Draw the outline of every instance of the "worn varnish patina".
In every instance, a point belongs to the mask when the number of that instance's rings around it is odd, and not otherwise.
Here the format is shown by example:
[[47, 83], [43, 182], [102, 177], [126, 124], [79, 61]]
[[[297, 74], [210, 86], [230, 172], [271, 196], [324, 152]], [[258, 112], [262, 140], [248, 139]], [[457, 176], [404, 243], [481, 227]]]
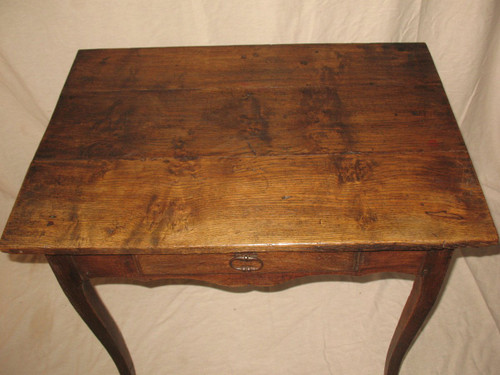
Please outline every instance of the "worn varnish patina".
[[121, 374], [134, 374], [132, 362], [119, 332], [88, 280], [94, 277], [124, 277], [140, 280], [177, 278], [202, 280], [223, 285], [272, 285], [302, 276], [328, 274], [359, 275], [376, 272], [400, 272], [415, 275], [415, 283], [388, 352], [385, 374], [396, 374], [403, 358], [437, 296], [454, 247], [495, 244], [499, 241], [476, 176], [429, 52], [424, 44], [294, 45], [82, 50], [78, 53], [51, 120], [26, 177], [0, 243], [4, 252], [45, 254], [70, 301], [111, 354]]

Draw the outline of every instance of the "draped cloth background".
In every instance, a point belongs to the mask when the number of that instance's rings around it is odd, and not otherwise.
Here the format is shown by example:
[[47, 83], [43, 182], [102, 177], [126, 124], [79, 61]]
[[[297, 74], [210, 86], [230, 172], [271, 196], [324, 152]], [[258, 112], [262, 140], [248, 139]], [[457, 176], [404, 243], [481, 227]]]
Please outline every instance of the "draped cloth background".
[[[0, 5], [0, 231], [4, 226], [26, 171], [46, 127], [77, 50], [88, 48], [288, 43], [361, 42], [427, 42], [468, 147], [496, 223], [500, 227], [500, 1], [479, 0], [409, 1], [402, 0], [352, 1], [222, 1], [82, 1], [27, 1], [1, 0]], [[122, 331], [139, 374], [382, 374], [388, 344], [413, 281], [409, 278], [391, 278], [381, 275], [353, 279], [346, 277], [321, 278], [311, 283], [300, 281], [287, 284], [288, 288], [237, 289], [235, 293], [194, 283], [187, 285], [172, 283], [152, 288], [135, 285], [99, 285], [97, 289]], [[65, 298], [48, 265], [40, 257], [0, 255], [0, 374], [117, 374], [114, 363]], [[498, 246], [478, 251], [469, 248], [457, 251], [447, 283], [436, 310], [403, 363], [401, 375], [442, 374], [498, 374], [500, 367], [500, 258]]]

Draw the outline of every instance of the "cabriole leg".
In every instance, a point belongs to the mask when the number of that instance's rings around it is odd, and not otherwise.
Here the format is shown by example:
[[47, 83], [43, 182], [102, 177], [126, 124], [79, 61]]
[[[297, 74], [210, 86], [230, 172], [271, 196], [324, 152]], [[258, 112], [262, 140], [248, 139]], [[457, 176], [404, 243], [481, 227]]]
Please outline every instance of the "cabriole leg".
[[48, 261], [57, 279], [68, 299], [81, 317], [104, 346], [114, 361], [121, 375], [135, 375], [133, 363], [123, 338], [117, 326], [99, 297], [90, 281], [79, 269], [72, 256], [68, 255], [47, 255]]
[[393, 336], [387, 355], [385, 367], [385, 375], [397, 375], [403, 359], [411, 344], [423, 326], [426, 319], [439, 294], [444, 279], [448, 269], [453, 250], [428, 251], [422, 263], [420, 270], [415, 279], [412, 290], [409, 296]]

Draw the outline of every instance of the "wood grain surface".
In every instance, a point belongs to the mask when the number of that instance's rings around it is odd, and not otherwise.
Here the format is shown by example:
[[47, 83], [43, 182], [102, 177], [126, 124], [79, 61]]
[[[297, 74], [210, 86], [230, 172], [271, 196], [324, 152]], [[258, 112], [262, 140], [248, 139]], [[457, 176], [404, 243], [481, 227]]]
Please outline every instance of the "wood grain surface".
[[425, 44], [398, 44], [250, 46], [92, 50], [79, 51], [46, 133], [31, 165], [0, 243], [2, 251], [56, 254], [174, 254], [241, 251], [370, 250], [451, 248], [492, 244], [499, 242], [484, 197], [433, 62]]

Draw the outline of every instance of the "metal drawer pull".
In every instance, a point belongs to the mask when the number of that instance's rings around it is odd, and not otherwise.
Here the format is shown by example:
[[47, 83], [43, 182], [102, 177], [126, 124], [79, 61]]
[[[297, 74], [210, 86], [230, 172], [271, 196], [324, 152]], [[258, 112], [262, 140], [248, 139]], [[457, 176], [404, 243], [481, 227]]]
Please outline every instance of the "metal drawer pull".
[[263, 266], [263, 262], [256, 254], [242, 253], [240, 254], [235, 254], [233, 258], [230, 260], [229, 264], [233, 269], [244, 272], [249, 272], [256, 271], [260, 270]]

